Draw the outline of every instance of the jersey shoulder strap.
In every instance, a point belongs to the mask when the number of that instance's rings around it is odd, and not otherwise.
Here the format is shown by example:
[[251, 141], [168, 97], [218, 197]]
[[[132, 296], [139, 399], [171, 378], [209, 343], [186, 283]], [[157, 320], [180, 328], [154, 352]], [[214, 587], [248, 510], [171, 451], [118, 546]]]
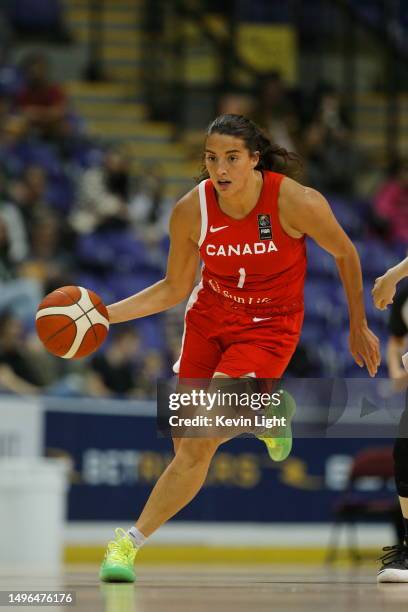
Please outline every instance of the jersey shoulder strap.
[[198, 244], [199, 248], [203, 243], [207, 235], [208, 221], [207, 199], [206, 196], [206, 184], [208, 179], [204, 179], [204, 180], [200, 182], [198, 187], [199, 189], [199, 197], [201, 217], [201, 230]]

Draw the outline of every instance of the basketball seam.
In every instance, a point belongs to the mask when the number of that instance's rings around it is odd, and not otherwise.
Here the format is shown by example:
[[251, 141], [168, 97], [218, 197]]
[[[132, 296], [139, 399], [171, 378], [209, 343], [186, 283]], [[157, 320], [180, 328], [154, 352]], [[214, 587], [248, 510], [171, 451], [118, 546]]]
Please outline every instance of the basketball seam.
[[[90, 327], [94, 336], [95, 344], [97, 344], [98, 338], [97, 340], [97, 336], [93, 327], [93, 324], [87, 313], [91, 312], [96, 306], [94, 305], [92, 309], [91, 309], [87, 311], [86, 312], [79, 302], [81, 298], [76, 302], [74, 302], [75, 305], [79, 305], [78, 306], [82, 311], [84, 316], [85, 315], [86, 316], [90, 325]], [[64, 291], [60, 290], [63, 294], [67, 295], [71, 300], [73, 299], [69, 294]], [[88, 290], [86, 290], [88, 294], [89, 296]], [[80, 347], [82, 345], [82, 341], [81, 343]], [[80, 317], [79, 316], [78, 321]], [[93, 304], [92, 300], [91, 301]]]
[[[87, 314], [96, 308], [104, 302], [101, 301], [95, 305], [87, 311], [84, 311], [81, 307], [82, 314], [75, 319], [70, 317], [70, 322], [63, 327], [59, 329], [50, 336], [43, 341], [48, 342], [61, 332], [66, 330], [68, 328], [74, 323], [84, 316], [87, 316], [88, 320], [91, 324], [92, 330], [96, 338], [96, 335], [93, 329], [93, 324]], [[45, 315], [40, 319], [45, 319], [48, 317], [63, 316], [68, 317], [68, 315], [60, 313], [62, 314], [53, 314]], [[72, 305], [79, 305], [78, 303], [74, 303]], [[96, 340], [97, 342], [97, 337]]]

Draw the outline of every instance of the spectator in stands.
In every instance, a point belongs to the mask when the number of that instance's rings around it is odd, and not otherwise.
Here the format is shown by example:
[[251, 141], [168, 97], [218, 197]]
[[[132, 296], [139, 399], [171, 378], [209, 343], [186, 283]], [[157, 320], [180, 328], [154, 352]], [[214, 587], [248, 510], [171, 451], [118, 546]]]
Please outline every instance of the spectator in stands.
[[305, 148], [304, 152], [307, 159], [307, 166], [308, 182], [319, 190], [348, 194], [353, 192], [353, 184], [357, 174], [360, 163], [358, 152], [352, 142], [351, 129], [350, 123], [338, 92], [334, 87], [328, 84], [322, 84], [318, 89], [314, 106], [315, 110], [307, 127], [304, 134]]
[[397, 161], [392, 169], [390, 177], [380, 188], [374, 200], [374, 211], [380, 221], [381, 225], [385, 226], [387, 230], [386, 235], [392, 241], [408, 244], [408, 157]]
[[274, 143], [285, 148], [289, 151], [296, 152], [298, 148], [297, 142], [300, 128], [299, 112], [295, 107], [294, 102], [279, 72], [275, 71], [263, 75], [258, 84], [256, 96], [256, 100], [257, 106], [254, 111], [254, 119], [261, 127], [267, 131]]
[[39, 52], [27, 55], [22, 64], [22, 69], [25, 83], [15, 99], [17, 107], [27, 119], [32, 129], [45, 139], [59, 140], [65, 132], [65, 121], [67, 109], [67, 102], [65, 92], [60, 85], [51, 81], [50, 74], [50, 64], [46, 54]]
[[9, 191], [12, 199], [18, 206], [23, 216], [27, 230], [31, 228], [34, 221], [37, 216], [41, 216], [47, 213], [49, 209], [47, 201], [47, 175], [43, 168], [39, 166], [32, 165], [26, 168], [21, 179], [11, 183]]
[[42, 295], [40, 284], [35, 280], [22, 276], [20, 268], [21, 263], [26, 254], [26, 245], [22, 242], [25, 238], [24, 230], [19, 221], [18, 213], [11, 206], [3, 205], [0, 209], [0, 312], [8, 309], [25, 322], [28, 326], [33, 325], [33, 317]]
[[142, 365], [138, 379], [138, 385], [137, 396], [142, 399], [151, 399], [156, 397], [157, 384], [157, 380], [164, 377], [166, 373], [166, 368], [163, 355], [158, 350], [151, 350], [146, 354], [143, 365]]
[[89, 394], [98, 397], [116, 397], [126, 398], [135, 397], [138, 393], [137, 381], [138, 365], [141, 347], [139, 337], [134, 327], [128, 326], [123, 326], [113, 331], [110, 343], [104, 353], [100, 352], [91, 360], [89, 370], [87, 374], [87, 390]]
[[137, 234], [140, 234], [140, 238], [147, 240], [158, 238], [162, 238], [167, 233], [169, 217], [171, 208], [164, 195], [166, 183], [163, 171], [159, 164], [147, 165], [140, 172], [135, 184], [135, 189], [129, 205], [129, 218]]
[[102, 166], [88, 169], [82, 175], [77, 206], [72, 212], [70, 219], [73, 229], [80, 234], [108, 227], [122, 228], [127, 226], [128, 220], [128, 204], [132, 194], [132, 187], [130, 171], [130, 158], [123, 149], [113, 148], [106, 152]]
[[13, 43], [13, 33], [9, 23], [1, 7], [0, 10], [0, 95], [7, 97], [15, 95], [21, 85], [21, 81], [18, 69], [10, 60], [10, 53]]
[[27, 344], [25, 343], [23, 335], [23, 328], [21, 322], [9, 312], [4, 312], [0, 316], [0, 390], [14, 393], [23, 394], [37, 395], [41, 390], [43, 383], [39, 373], [36, 368], [36, 362]]
[[27, 122], [23, 116], [19, 115], [6, 115], [1, 118], [1, 96], [0, 99], [0, 166], [9, 178], [15, 178], [21, 176], [24, 170], [28, 150], [25, 138], [27, 133]]
[[52, 213], [47, 211], [41, 215], [37, 215], [33, 221], [30, 228], [30, 251], [28, 256], [22, 265], [21, 269], [25, 276], [37, 280], [43, 288], [43, 293], [47, 294], [57, 288], [66, 285], [74, 284], [74, 280], [72, 277], [72, 269], [73, 265], [72, 256], [62, 245], [61, 227], [57, 216]]
[[29, 248], [27, 234], [22, 215], [19, 209], [13, 204], [7, 201], [0, 195], [0, 223], [4, 224], [3, 229], [2, 240], [0, 237], [0, 250], [6, 266], [10, 269], [14, 266], [19, 264], [28, 256]]
[[253, 97], [245, 92], [232, 90], [223, 92], [220, 96], [217, 105], [217, 114], [239, 114], [247, 116], [252, 115], [254, 108], [254, 104]]
[[[2, 126], [4, 122], [7, 118], [9, 115], [11, 106], [9, 97], [4, 93], [3, 93], [0, 88], [0, 126]], [[1, 74], [0, 77], [1, 79]]]

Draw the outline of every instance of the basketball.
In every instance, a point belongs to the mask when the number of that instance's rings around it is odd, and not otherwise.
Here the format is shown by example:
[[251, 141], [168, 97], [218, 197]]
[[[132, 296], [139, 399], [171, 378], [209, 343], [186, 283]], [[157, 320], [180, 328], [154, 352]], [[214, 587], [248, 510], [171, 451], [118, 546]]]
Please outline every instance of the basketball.
[[77, 359], [88, 356], [99, 348], [106, 338], [109, 328], [109, 319], [107, 309], [99, 296], [91, 290], [75, 286], [66, 286], [55, 290], [44, 298], [38, 308], [36, 316], [36, 327], [38, 336], [48, 351], [57, 356], [67, 359]]

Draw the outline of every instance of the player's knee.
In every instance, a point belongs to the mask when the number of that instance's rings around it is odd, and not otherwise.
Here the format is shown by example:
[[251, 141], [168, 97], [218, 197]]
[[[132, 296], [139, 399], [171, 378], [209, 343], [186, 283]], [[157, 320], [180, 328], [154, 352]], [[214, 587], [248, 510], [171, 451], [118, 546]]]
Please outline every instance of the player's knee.
[[212, 458], [221, 442], [220, 440], [210, 438], [206, 439], [196, 438], [185, 438], [180, 441], [177, 452], [177, 456], [178, 460], [186, 464], [190, 467], [200, 463], [208, 463]]
[[395, 479], [397, 491], [399, 496], [408, 498], [408, 438], [397, 438], [394, 444], [393, 457], [394, 455]]

